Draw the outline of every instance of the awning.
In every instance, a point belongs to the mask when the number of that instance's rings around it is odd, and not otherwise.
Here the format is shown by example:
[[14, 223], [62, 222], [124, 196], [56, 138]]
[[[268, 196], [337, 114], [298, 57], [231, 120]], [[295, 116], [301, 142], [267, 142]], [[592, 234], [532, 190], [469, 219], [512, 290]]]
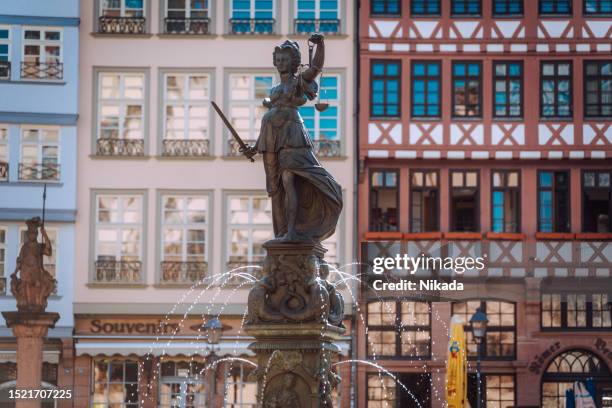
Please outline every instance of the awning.
[[[60, 350], [49, 350], [47, 351], [43, 351], [43, 362], [55, 364], [59, 364], [60, 354]], [[0, 363], [17, 363], [17, 358], [16, 351], [12, 350], [0, 350]]]
[[252, 356], [255, 354], [247, 348], [252, 342], [228, 342], [215, 345], [213, 349], [210, 345], [186, 341], [173, 341], [169, 343], [166, 340], [157, 342], [129, 341], [114, 342], [112, 341], [80, 341], [75, 344], [76, 352], [76, 356], [86, 355], [93, 356], [102, 355], [106, 356], [119, 355], [125, 356], [132, 355], [136, 355], [143, 356], [149, 354], [160, 356], [164, 355], [175, 356], [181, 355], [190, 356], [194, 355], [207, 356], [213, 351], [218, 355], [236, 355], [234, 356], [247, 355]]

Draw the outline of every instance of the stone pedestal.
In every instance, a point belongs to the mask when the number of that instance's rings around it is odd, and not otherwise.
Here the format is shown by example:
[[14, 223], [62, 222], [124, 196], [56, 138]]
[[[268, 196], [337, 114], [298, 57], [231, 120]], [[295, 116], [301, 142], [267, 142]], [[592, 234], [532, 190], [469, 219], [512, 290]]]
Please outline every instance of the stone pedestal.
[[332, 408], [332, 390], [341, 381], [332, 368], [332, 362], [336, 360], [339, 349], [336, 343], [344, 332], [342, 324], [344, 300], [326, 280], [329, 271], [323, 257], [325, 251], [319, 244], [289, 244], [270, 242], [264, 245], [267, 251], [262, 272], [262, 279], [249, 291], [248, 316], [245, 332], [257, 339], [249, 348], [257, 354], [258, 366], [254, 374], [258, 382], [258, 406], [264, 408]]
[[[12, 329], [14, 335], [17, 341], [17, 378], [16, 389], [36, 390], [41, 388], [43, 356], [43, 338], [47, 336], [49, 328], [53, 328], [59, 318], [59, 314], [48, 312], [34, 312], [14, 311], [1, 313], [6, 320], [7, 326]], [[22, 399], [16, 401], [16, 408], [39, 408], [41, 405], [41, 399]]]

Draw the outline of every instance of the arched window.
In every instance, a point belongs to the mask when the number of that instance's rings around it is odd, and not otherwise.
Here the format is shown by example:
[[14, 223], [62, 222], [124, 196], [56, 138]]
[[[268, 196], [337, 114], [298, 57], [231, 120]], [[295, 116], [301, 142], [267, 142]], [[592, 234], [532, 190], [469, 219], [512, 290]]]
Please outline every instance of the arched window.
[[[573, 387], [574, 382], [591, 380], [596, 384], [600, 382], [610, 382], [611, 374], [605, 363], [595, 355], [583, 350], [571, 350], [558, 355], [550, 363], [542, 377], [542, 406], [545, 408], [564, 408], [566, 405], [566, 391]], [[601, 396], [596, 396], [597, 401]]]

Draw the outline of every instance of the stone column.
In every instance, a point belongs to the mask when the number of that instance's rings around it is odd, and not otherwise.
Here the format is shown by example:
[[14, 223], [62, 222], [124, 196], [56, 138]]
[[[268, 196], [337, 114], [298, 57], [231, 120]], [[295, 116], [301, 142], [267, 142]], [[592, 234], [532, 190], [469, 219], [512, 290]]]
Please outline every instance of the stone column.
[[[47, 336], [49, 328], [53, 327], [59, 318], [59, 314], [50, 312], [25, 312], [14, 311], [10, 312], [1, 312], [6, 321], [7, 327], [12, 328], [13, 333], [17, 340], [17, 378], [16, 389], [33, 390], [41, 389], [43, 356], [43, 338]], [[20, 399], [16, 401], [16, 408], [39, 408], [41, 405], [41, 399]]]
[[333, 370], [333, 364], [337, 359], [339, 348], [335, 343], [345, 331], [342, 325], [344, 303], [340, 294], [326, 280], [329, 270], [323, 258], [325, 250], [318, 244], [265, 243], [267, 254], [264, 263], [261, 280], [249, 292], [249, 314], [245, 331], [257, 339], [249, 348], [256, 353], [258, 366], [254, 374], [258, 382], [258, 408], [332, 408], [332, 388], [338, 385], [340, 378]]

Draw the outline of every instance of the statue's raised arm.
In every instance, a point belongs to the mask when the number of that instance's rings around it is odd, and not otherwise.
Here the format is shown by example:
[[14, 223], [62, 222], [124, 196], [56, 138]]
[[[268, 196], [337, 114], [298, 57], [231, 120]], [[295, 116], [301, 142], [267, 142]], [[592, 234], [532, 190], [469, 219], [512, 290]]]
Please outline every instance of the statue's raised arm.
[[321, 72], [324, 65], [325, 54], [324, 35], [316, 33], [309, 38], [309, 42], [310, 42], [316, 45], [316, 49], [313, 57], [309, 67], [302, 74], [303, 79], [309, 82], [313, 82]]

